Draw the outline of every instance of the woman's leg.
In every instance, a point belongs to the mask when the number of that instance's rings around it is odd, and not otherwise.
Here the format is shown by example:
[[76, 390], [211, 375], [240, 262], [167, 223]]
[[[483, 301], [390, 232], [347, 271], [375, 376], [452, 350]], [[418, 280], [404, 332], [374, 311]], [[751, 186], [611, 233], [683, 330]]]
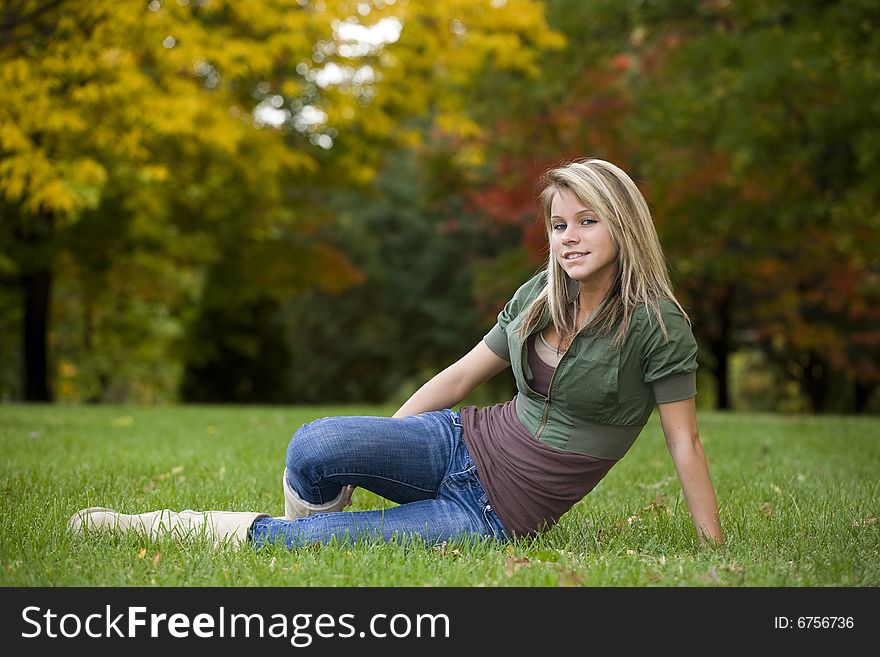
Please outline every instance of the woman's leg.
[[353, 485], [367, 489], [397, 503], [404, 503], [435, 498], [443, 477], [448, 471], [461, 431], [457, 412], [443, 410], [402, 418], [363, 416], [332, 417], [320, 419], [303, 425], [289, 443], [286, 456], [287, 482], [303, 502], [314, 506], [325, 505], [338, 498], [344, 486]]
[[448, 409], [400, 419], [377, 417], [350, 417], [328, 418], [304, 426], [294, 437], [288, 450], [287, 467], [289, 484], [308, 504], [321, 505], [338, 496], [344, 485], [356, 485], [366, 488], [402, 505], [377, 511], [325, 513], [295, 519], [265, 518], [255, 521], [250, 538], [256, 544], [282, 543], [289, 547], [336, 540], [379, 539], [388, 541], [417, 535], [431, 543], [469, 535], [505, 538], [504, 528], [489, 505], [463, 440], [459, 414]]
[[70, 519], [70, 528], [80, 534], [92, 530], [135, 531], [153, 539], [165, 534], [238, 544], [246, 540], [257, 544], [282, 543], [290, 547], [313, 543], [364, 538], [390, 540], [418, 535], [430, 543], [465, 536], [506, 537], [505, 529], [490, 506], [464, 442], [459, 414], [449, 409], [401, 419], [374, 417], [329, 418], [306, 425], [295, 435], [288, 450], [287, 482], [307, 504], [318, 506], [338, 496], [344, 485], [359, 485], [403, 504], [389, 509], [363, 512], [322, 513], [292, 520], [272, 518], [256, 513], [174, 511], [166, 510], [128, 516], [105, 508], [85, 508]]

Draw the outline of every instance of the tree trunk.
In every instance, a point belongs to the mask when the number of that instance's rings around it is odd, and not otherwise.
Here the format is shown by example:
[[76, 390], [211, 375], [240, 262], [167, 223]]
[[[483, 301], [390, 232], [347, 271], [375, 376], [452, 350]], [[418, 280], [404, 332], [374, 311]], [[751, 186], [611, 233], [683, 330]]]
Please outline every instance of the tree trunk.
[[876, 385], [865, 384], [857, 381], [854, 386], [854, 409], [856, 413], [860, 414], [865, 412], [876, 388]]
[[48, 386], [47, 343], [49, 319], [49, 303], [51, 284], [51, 272], [46, 270], [25, 274], [22, 278], [24, 289], [24, 401], [48, 402], [52, 401]]
[[51, 239], [53, 231], [53, 217], [48, 214], [41, 214], [34, 218], [33, 229], [26, 238], [30, 257], [21, 277], [24, 309], [23, 318], [23, 382], [24, 400], [31, 402], [52, 402], [52, 396], [50, 392], [48, 372], [48, 343], [52, 276]]
[[717, 400], [717, 408], [720, 410], [730, 410], [731, 408], [729, 385], [729, 363], [730, 351], [726, 343], [722, 344], [713, 345], [713, 354], [716, 362], [714, 373], [716, 378]]
[[829, 411], [828, 407], [830, 387], [830, 369], [824, 359], [814, 354], [809, 354], [801, 383], [802, 389], [809, 398], [812, 411], [816, 413], [825, 413]]
[[732, 319], [731, 315], [732, 295], [730, 288], [726, 288], [715, 307], [715, 313], [718, 323], [717, 332], [710, 341], [710, 349], [715, 361], [713, 370], [716, 380], [717, 400], [716, 405], [719, 410], [731, 410], [729, 382], [729, 363], [731, 351], [731, 337]]

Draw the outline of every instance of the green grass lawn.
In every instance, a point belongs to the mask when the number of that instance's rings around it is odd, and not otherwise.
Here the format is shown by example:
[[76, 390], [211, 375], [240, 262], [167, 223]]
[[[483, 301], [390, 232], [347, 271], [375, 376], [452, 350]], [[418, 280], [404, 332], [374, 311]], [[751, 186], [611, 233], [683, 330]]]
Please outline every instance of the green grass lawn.
[[[153, 545], [135, 536], [75, 538], [66, 532], [66, 520], [76, 509], [96, 505], [133, 513], [162, 508], [225, 509], [283, 514], [280, 480], [287, 441], [300, 424], [317, 417], [348, 414], [388, 415], [394, 409], [378, 407], [172, 407], [164, 408], [0, 405], [0, 473], [3, 490], [0, 523], [0, 585], [18, 586], [644, 586], [880, 586], [880, 540], [878, 488], [880, 469], [880, 418], [781, 416], [701, 413], [701, 434], [716, 487], [727, 543], [722, 549], [700, 547], [655, 415], [629, 454], [588, 497], [575, 506], [551, 532], [530, 541], [432, 546], [387, 544], [325, 545], [290, 552], [282, 548], [230, 550], [165, 539]], [[359, 488], [352, 509], [382, 508], [391, 504]]]

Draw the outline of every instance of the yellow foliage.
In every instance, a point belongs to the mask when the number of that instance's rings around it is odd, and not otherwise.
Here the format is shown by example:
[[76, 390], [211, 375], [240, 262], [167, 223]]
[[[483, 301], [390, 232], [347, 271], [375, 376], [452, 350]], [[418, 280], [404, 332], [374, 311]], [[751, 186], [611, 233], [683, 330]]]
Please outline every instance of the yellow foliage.
[[30, 144], [24, 132], [16, 125], [10, 122], [3, 121], [0, 125], [0, 150], [8, 152], [14, 152], [26, 150]]
[[147, 165], [140, 169], [141, 180], [145, 183], [159, 183], [164, 182], [168, 179], [169, 175], [167, 167], [162, 165]]
[[42, 212], [52, 213], [60, 215], [71, 215], [78, 210], [77, 196], [66, 181], [58, 178], [54, 178], [31, 186], [29, 196], [23, 206], [26, 211], [31, 214], [38, 214]]
[[483, 132], [478, 124], [460, 113], [445, 112], [438, 115], [435, 121], [439, 128], [449, 135], [463, 137], [479, 137]]
[[[416, 144], [419, 132], [403, 125], [413, 118], [432, 115], [437, 129], [471, 142], [461, 157], [478, 163], [481, 129], [469, 115], [467, 88], [473, 78], [491, 69], [509, 69], [533, 76], [540, 52], [565, 45], [561, 36], [548, 29], [542, 3], [535, 0], [404, 0], [394, 3], [301, 3], [296, 0], [216, 0], [202, 2], [120, 3], [70, 3], [23, 22], [0, 48], [0, 194], [27, 212], [47, 211], [70, 218], [99, 203], [107, 185], [146, 185], [152, 197], [165, 184], [170, 194], [183, 187], [182, 174], [197, 180], [201, 173], [187, 161], [206, 158], [240, 170], [238, 180], [266, 188], [266, 198], [279, 198], [285, 175], [319, 172], [313, 152], [288, 147], [283, 130], [259, 129], [252, 115], [265, 97], [279, 93], [285, 103], [301, 99], [327, 113], [326, 125], [309, 125], [307, 131], [344, 130], [348, 153], [333, 153], [341, 161], [359, 163], [345, 168], [356, 185], [372, 178], [375, 158], [359, 156], [383, 144]], [[385, 20], [398, 21], [400, 35], [362, 42], [343, 36], [342, 26], [370, 28]], [[317, 83], [329, 63], [339, 67], [346, 79]], [[42, 4], [37, 0], [24, 0], [17, 8], [25, 16]], [[351, 76], [368, 64], [373, 75], [355, 81]], [[51, 40], [38, 35], [51, 28]]]

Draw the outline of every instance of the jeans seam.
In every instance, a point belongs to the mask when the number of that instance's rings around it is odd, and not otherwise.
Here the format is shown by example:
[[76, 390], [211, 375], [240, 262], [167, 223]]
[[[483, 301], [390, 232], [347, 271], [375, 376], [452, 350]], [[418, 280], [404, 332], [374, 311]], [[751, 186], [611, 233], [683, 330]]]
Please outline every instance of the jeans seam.
[[[394, 483], [428, 493], [436, 492], [437, 489], [425, 488], [389, 477], [378, 475], [368, 474], [353, 472], [339, 472], [330, 474], [325, 473], [321, 478], [323, 480], [333, 476], [343, 476], [350, 477], [354, 476], [372, 478]], [[331, 481], [330, 483], [337, 485], [343, 485]]]

